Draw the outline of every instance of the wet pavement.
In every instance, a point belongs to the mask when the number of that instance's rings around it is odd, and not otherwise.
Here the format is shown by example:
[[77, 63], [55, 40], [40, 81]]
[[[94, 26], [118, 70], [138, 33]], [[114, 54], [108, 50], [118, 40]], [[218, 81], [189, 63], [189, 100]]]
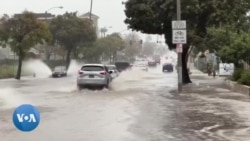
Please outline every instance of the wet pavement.
[[[77, 91], [75, 75], [63, 78], [37, 78], [27, 77], [20, 81], [12, 80], [0, 80], [0, 136], [2, 141], [14, 141], [18, 140], [23, 141], [98, 141], [249, 141], [250, 137], [250, 100], [247, 96], [227, 90], [223, 84], [224, 79], [216, 78], [218, 79], [209, 78], [202, 74], [192, 73], [193, 83], [183, 87], [184, 91], [181, 95], [175, 92], [177, 84], [177, 73], [162, 73], [160, 67], [150, 69], [149, 72], [136, 72], [132, 71], [121, 74], [111, 85], [110, 90], [87, 90]], [[38, 128], [32, 132], [28, 133], [24, 133], [17, 130], [12, 123], [12, 113], [14, 108], [24, 103], [28, 103], [37, 106], [41, 113], [41, 122]]]

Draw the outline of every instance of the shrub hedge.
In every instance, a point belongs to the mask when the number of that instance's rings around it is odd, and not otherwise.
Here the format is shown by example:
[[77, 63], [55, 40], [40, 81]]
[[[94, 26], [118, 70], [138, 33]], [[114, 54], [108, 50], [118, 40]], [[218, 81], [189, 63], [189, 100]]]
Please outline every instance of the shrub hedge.
[[232, 77], [233, 82], [234, 81], [238, 81], [241, 77], [241, 74], [245, 71], [242, 69], [236, 69], [233, 74]]
[[1, 65], [0, 68], [0, 79], [7, 78], [14, 78], [16, 73], [17, 68], [13, 66], [7, 65]]
[[250, 86], [250, 70], [236, 69], [233, 74], [232, 76], [232, 80], [235, 81], [236, 81], [241, 84]]
[[250, 71], [249, 70], [247, 71], [243, 71], [241, 74], [241, 76], [237, 81], [241, 84], [250, 86]]

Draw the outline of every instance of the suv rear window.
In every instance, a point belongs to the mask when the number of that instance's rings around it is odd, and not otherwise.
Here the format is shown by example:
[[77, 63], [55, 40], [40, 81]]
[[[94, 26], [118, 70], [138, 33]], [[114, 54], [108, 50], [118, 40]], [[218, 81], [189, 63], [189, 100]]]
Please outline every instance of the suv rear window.
[[100, 66], [84, 66], [80, 69], [83, 71], [103, 71], [104, 69], [104, 67]]

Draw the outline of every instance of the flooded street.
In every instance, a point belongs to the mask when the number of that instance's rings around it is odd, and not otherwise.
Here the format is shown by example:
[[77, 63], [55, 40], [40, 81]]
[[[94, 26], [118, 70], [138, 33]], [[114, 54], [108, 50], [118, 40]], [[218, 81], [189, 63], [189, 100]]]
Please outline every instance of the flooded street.
[[[14, 141], [18, 140], [27, 141], [57, 141], [151, 141], [249, 141], [250, 135], [250, 101], [248, 97], [231, 92], [225, 89], [219, 88], [220, 81], [214, 86], [208, 87], [208, 82], [199, 82], [195, 79], [193, 84], [188, 88], [185, 93], [179, 95], [174, 92], [177, 85], [177, 73], [162, 73], [160, 65], [158, 68], [152, 68], [147, 72], [136, 72], [132, 71], [123, 73], [112, 82], [110, 90], [84, 90], [78, 91], [76, 88], [76, 80], [75, 76], [71, 76], [63, 78], [24, 78], [20, 81], [10, 80], [0, 80], [0, 135], [2, 141]], [[21, 132], [15, 128], [12, 122], [12, 113], [18, 105], [28, 103], [37, 106], [40, 111], [41, 117], [41, 122], [37, 129], [32, 132], [26, 133]], [[205, 90], [205, 93], [193, 93], [199, 89]]]

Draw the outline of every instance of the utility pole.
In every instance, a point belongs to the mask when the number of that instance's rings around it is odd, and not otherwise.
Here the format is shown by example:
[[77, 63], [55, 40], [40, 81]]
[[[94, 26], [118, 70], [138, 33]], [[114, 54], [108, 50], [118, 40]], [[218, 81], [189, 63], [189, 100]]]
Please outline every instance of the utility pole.
[[91, 17], [92, 19], [92, 10], [93, 0], [91, 0], [90, 7], [89, 19], [92, 20]]
[[[182, 92], [182, 52], [178, 52], [178, 91], [181, 92]], [[181, 19], [181, 0], [177, 0], [177, 21], [180, 21]], [[177, 44], [176, 48], [182, 48], [180, 47], [178, 46], [182, 46], [182, 44]]]

